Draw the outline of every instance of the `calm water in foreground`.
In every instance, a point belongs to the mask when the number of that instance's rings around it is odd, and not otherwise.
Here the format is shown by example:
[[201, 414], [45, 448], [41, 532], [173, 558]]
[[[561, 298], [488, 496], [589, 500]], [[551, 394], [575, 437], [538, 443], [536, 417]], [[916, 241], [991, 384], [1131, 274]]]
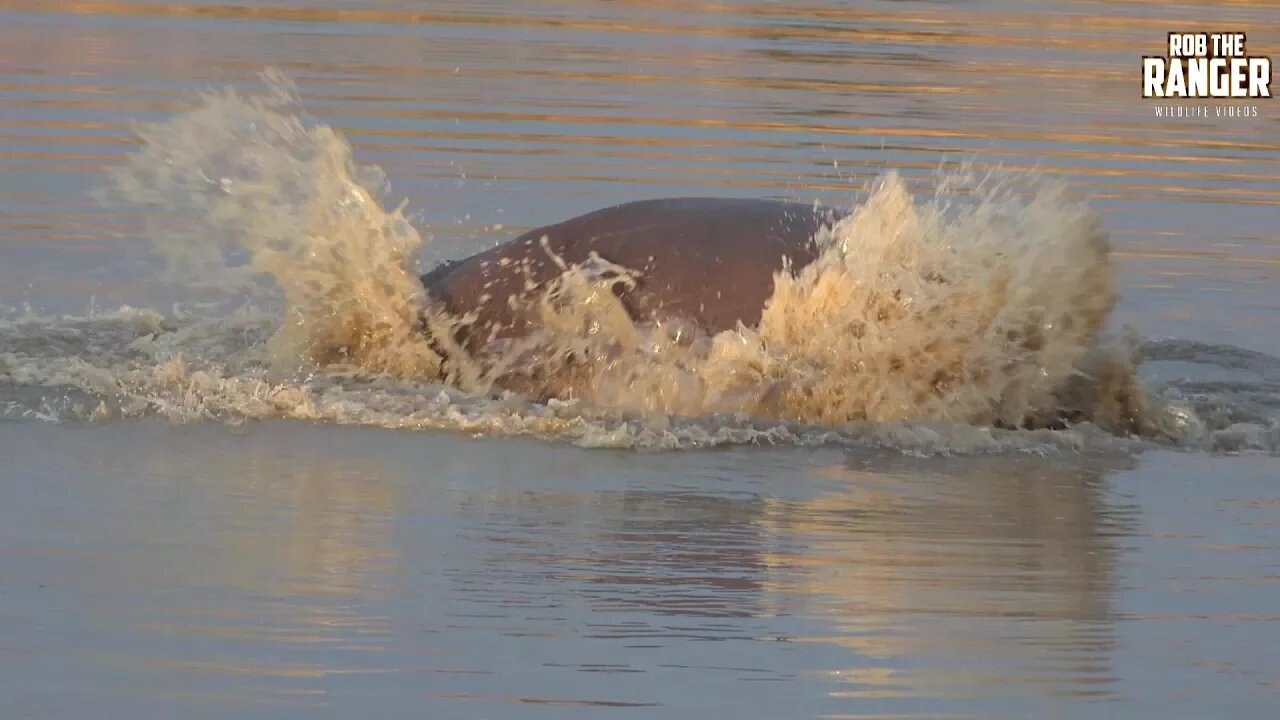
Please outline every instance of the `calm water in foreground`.
[[[1251, 53], [1280, 57], [1280, 3], [882, 2], [827, 3], [274, 1], [174, 4], [0, 0], [0, 306], [9, 307], [0, 330], [0, 718], [477, 718], [658, 717], [833, 718], [1276, 717], [1280, 700], [1280, 462], [1266, 424], [1280, 406], [1280, 100], [1258, 100], [1258, 117], [1162, 120], [1138, 97], [1140, 56], [1160, 53], [1168, 30], [1244, 30]], [[925, 191], [939, 162], [965, 158], [1064, 177], [1104, 215], [1123, 293], [1114, 324], [1182, 343], [1143, 373], [1219, 399], [1223, 414], [1250, 421], [1207, 446], [1259, 448], [1243, 454], [1120, 445], [1031, 436], [975, 454], [954, 430], [932, 445], [894, 425], [859, 442], [753, 444], [666, 452], [574, 446], [627, 445], [525, 407], [494, 420], [496, 408], [404, 411], [395, 387], [344, 389], [318, 424], [271, 418], [275, 410], [228, 410], [228, 378], [149, 398], [139, 412], [97, 415], [91, 362], [153, 351], [116, 325], [150, 320], [87, 317], [125, 305], [166, 313], [196, 293], [164, 278], [134, 216], [91, 200], [104, 172], [138, 147], [130, 124], [170, 118], [210, 87], [255, 88], [266, 65], [295, 80], [308, 112], [349, 139], [360, 162], [380, 165], [429, 242], [423, 261], [466, 255], [522, 230], [626, 199], [672, 195], [774, 196], [841, 203], [888, 167]], [[28, 304], [44, 324], [19, 323]]]

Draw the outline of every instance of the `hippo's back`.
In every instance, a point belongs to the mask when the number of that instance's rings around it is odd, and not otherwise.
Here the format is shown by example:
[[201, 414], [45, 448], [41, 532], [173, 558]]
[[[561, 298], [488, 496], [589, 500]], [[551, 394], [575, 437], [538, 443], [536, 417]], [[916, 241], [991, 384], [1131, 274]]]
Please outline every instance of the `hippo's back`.
[[804, 204], [769, 200], [702, 198], [677, 198], [633, 202], [610, 207], [531, 231], [490, 250], [432, 271], [422, 278], [430, 296], [454, 313], [476, 312], [479, 318], [472, 332], [483, 339], [523, 335], [534, 318], [530, 301], [562, 272], [552, 254], [571, 264], [586, 262], [592, 254], [639, 273], [634, 288], [619, 288], [619, 297], [637, 321], [682, 316], [712, 333], [735, 327], [739, 321], [748, 326], [758, 325], [764, 304], [773, 291], [773, 275], [783, 267], [785, 257], [795, 267], [804, 266], [817, 255], [812, 239], [819, 228], [836, 218], [831, 210]]

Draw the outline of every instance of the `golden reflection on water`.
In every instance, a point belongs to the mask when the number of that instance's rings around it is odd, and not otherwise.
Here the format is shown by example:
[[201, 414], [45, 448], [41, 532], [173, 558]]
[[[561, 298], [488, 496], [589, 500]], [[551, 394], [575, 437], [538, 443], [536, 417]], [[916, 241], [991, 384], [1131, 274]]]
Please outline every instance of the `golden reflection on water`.
[[[1270, 681], [1264, 634], [1278, 617], [1265, 601], [1275, 546], [1274, 460], [1164, 454], [1152, 470], [1094, 458], [907, 458], [823, 449], [657, 454], [586, 452], [533, 442], [269, 422], [243, 432], [208, 424], [184, 427], [122, 421], [87, 427], [21, 424], [0, 439], [0, 458], [19, 445], [33, 458], [17, 465], [33, 491], [3, 517], [6, 590], [0, 601], [12, 671], [57, 660], [87, 696], [113, 709], [121, 698], [200, 709], [231, 707], [254, 717], [300, 706], [333, 713], [379, 706], [484, 714], [509, 705], [685, 708], [701, 700], [682, 687], [735, 689], [716, 700], [772, 717], [754, 705], [775, 696], [830, 717], [928, 717], [964, 717], [966, 709], [1063, 707], [1057, 701], [1128, 701], [1166, 687], [1152, 673], [1168, 672], [1205, 695]], [[25, 707], [39, 707], [41, 693], [19, 689]], [[54, 603], [51, 610], [32, 611], [32, 598]], [[49, 707], [85, 707], [59, 697]]]
[[768, 553], [772, 593], [805, 596], [810, 613], [832, 621], [833, 634], [801, 640], [846, 646], [867, 664], [832, 671], [832, 677], [850, 688], [833, 693], [840, 698], [975, 697], [994, 691], [1104, 696], [1114, 679], [1107, 662], [1116, 639], [1111, 599], [1116, 590], [1115, 566], [1117, 550], [1110, 539], [1133, 531], [1132, 510], [1108, 505], [1100, 471], [1029, 460], [995, 461], [969, 460], [946, 471], [922, 475], [905, 461], [872, 470], [850, 464], [825, 467], [825, 474], [843, 486], [803, 503], [772, 500], [763, 523], [779, 538], [804, 538], [804, 552]]
[[307, 595], [365, 595], [381, 588], [373, 578], [394, 571], [398, 555], [389, 535], [396, 505], [404, 488], [387, 480], [385, 467], [374, 460], [352, 458], [336, 464], [331, 457], [313, 465], [294, 458], [278, 458], [271, 447], [253, 443], [248, 454], [242, 449], [234, 458], [220, 455], [203, 458], [202, 471], [215, 483], [229, 477], [235, 484], [225, 499], [225, 517], [233, 523], [227, 530], [227, 563], [217, 584], [244, 585], [237, 578], [271, 578], [282, 590]]
[[[388, 579], [400, 571], [400, 551], [393, 534], [404, 487], [402, 478], [388, 476], [388, 465], [354, 455], [341, 459], [320, 451], [313, 463], [295, 449], [285, 455], [269, 438], [215, 430], [167, 439], [168, 450], [144, 452], [126, 463], [116, 462], [136, 479], [121, 485], [112, 546], [140, 546], [146, 549], [118, 563], [104, 586], [170, 589], [151, 596], [139, 596], [129, 607], [100, 610], [128, 618], [131, 631], [154, 637], [180, 639], [198, 652], [95, 655], [95, 661], [111, 668], [187, 673], [203, 677], [255, 677], [273, 682], [248, 695], [198, 696], [156, 694], [157, 698], [242, 703], [294, 704], [321, 700], [294, 697], [323, 680], [332, 676], [391, 672], [366, 663], [351, 664], [352, 657], [388, 650], [393, 634], [390, 618], [369, 608], [392, 590]], [[270, 658], [252, 650], [263, 644], [280, 649]]]
[[[850, 461], [805, 471], [826, 490], [801, 500], [778, 493], [721, 495], [694, 489], [696, 478], [683, 490], [638, 489], [586, 495], [573, 491], [509, 489], [467, 494], [457, 508], [468, 526], [483, 527], [484, 558], [474, 563], [465, 578], [476, 616], [545, 607], [544, 587], [589, 605], [594, 637], [664, 645], [686, 638], [728, 640], [757, 618], [804, 617], [821, 623], [822, 634], [779, 637], [792, 643], [832, 645], [849, 650], [850, 665], [807, 669], [837, 684], [830, 696], [845, 700], [1050, 695], [1106, 698], [1117, 678], [1109, 663], [1116, 645], [1117, 539], [1136, 532], [1136, 509], [1112, 499], [1102, 474], [1116, 468], [1030, 459], [967, 459], [943, 465], [881, 458], [869, 463]], [[509, 631], [523, 637], [548, 632], [538, 624], [516, 624]], [[645, 661], [617, 655], [618, 669], [642, 671]], [[769, 487], [813, 483], [780, 472]], [[772, 673], [743, 658], [739, 671]]]

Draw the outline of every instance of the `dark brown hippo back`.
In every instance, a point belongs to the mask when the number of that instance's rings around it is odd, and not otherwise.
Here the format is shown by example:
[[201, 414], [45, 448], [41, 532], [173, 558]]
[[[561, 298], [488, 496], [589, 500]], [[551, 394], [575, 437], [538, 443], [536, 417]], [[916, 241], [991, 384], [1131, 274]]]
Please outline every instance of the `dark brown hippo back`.
[[593, 251], [603, 259], [639, 272], [635, 287], [617, 287], [620, 299], [637, 322], [681, 316], [711, 333], [733, 328], [739, 321], [748, 326], [758, 325], [764, 304], [773, 291], [773, 274], [783, 268], [786, 257], [796, 269], [815, 259], [814, 233], [837, 217], [833, 210], [799, 203], [749, 199], [683, 198], [641, 201], [614, 206], [531, 231], [490, 250], [437, 268], [421, 278], [429, 296], [456, 315], [475, 311], [479, 319], [467, 333], [467, 344], [475, 348], [492, 339], [521, 336], [529, 330], [536, 317], [532, 302], [562, 271], [552, 254], [570, 264], [584, 263]]

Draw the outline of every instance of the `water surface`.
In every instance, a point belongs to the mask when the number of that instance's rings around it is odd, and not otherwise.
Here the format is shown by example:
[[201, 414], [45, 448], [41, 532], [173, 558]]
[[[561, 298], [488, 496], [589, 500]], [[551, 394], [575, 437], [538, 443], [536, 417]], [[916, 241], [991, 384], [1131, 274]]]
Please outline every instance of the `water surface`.
[[[11, 717], [684, 717], [713, 712], [745, 717], [1271, 717], [1277, 704], [1277, 463], [1274, 419], [1280, 396], [1276, 230], [1280, 209], [1280, 109], [1260, 100], [1258, 118], [1160, 120], [1138, 95], [1140, 56], [1158, 53], [1170, 29], [1245, 30], [1252, 53], [1280, 56], [1280, 7], [1275, 3], [961, 3], [413, 2], [85, 3], [0, 0], [0, 304], [10, 308], [0, 336], [0, 703]], [[1113, 321], [1165, 342], [1143, 376], [1210, 399], [1197, 407], [1221, 431], [1201, 448], [1154, 449], [1091, 435], [991, 435], [906, 425], [831, 440], [822, 428], [576, 425], [572, 412], [433, 401], [439, 388], [321, 386], [322, 423], [250, 419], [280, 414], [228, 409], [226, 384], [151, 397], [137, 419], [94, 415], [99, 399], [86, 364], [163, 352], [141, 341], [154, 323], [179, 322], [170, 308], [205, 296], [162, 275], [137, 215], [97, 205], [90, 191], [138, 145], [132, 123], [164, 120], [195, 104], [197, 91], [229, 85], [253, 91], [265, 66], [278, 67], [297, 84], [307, 111], [348, 139], [359, 162], [381, 166], [427, 242], [423, 262], [466, 255], [518, 232], [618, 201], [671, 195], [779, 197], [844, 204], [887, 168], [927, 193], [939, 162], [965, 158], [1064, 177], [1101, 212], [1113, 240], [1122, 298]], [[273, 319], [228, 320], [219, 343], [260, 341]], [[662, 453], [578, 448], [588, 446], [730, 445], [728, 449]], [[254, 397], [256, 376], [232, 375], [238, 398]]]

